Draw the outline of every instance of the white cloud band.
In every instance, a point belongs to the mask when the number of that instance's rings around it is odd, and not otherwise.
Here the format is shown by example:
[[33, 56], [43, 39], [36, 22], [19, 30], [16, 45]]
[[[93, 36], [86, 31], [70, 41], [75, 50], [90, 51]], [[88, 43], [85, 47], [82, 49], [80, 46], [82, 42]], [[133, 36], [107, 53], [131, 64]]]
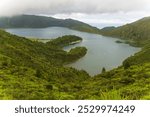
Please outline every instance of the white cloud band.
[[118, 12], [123, 11], [121, 12], [140, 11], [145, 11], [149, 10], [150, 12], [150, 0], [93, 0], [89, 1], [85, 0], [0, 0], [0, 15], [10, 15], [27, 13], [40, 14], [58, 14], [62, 13], [66, 14], [73, 13], [85, 13], [89, 14], [89, 13], [93, 14], [100, 13], [107, 13]]

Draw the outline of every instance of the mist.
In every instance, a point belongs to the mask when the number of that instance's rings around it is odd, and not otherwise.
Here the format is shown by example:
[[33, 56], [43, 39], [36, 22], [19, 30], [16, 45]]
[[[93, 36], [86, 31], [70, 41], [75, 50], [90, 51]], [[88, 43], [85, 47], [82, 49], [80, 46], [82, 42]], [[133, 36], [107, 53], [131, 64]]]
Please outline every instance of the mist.
[[142, 11], [146, 11], [150, 10], [150, 1], [148, 0], [94, 0], [90, 1], [84, 0], [0, 0], [0, 16], [10, 16], [20, 14], [45, 14], [49, 15], [60, 14], [67, 14], [76, 13], [91, 14], [108, 13], [125, 12]]
[[141, 18], [148, 16], [150, 16], [150, 0], [94, 0], [90, 1], [84, 0], [0, 0], [0, 16], [10, 16], [23, 14], [42, 15], [47, 16], [51, 16], [57, 18], [65, 19], [67, 18], [71, 18], [85, 22], [90, 24], [94, 26], [99, 26], [96, 24], [99, 24], [107, 26], [107, 24], [111, 25], [110, 24], [118, 26], [121, 25], [132, 22]]

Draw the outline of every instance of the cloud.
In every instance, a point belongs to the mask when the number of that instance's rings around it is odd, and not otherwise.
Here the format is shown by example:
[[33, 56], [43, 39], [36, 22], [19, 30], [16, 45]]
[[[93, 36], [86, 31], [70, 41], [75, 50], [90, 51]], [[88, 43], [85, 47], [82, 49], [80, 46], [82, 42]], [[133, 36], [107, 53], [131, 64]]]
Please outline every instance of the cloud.
[[20, 14], [45, 14], [49, 15], [62, 14], [83, 13], [81, 14], [92, 14], [109, 13], [124, 12], [143, 11], [150, 11], [150, 0], [90, 0], [92, 1], [86, 0], [0, 0], [0, 16], [6, 16]]
[[111, 25], [116, 25], [116, 26], [132, 22], [146, 16], [150, 16], [150, 0], [90, 0], [41, 0], [0, 0], [0, 16], [9, 16], [23, 14], [33, 14], [40, 15], [53, 16], [57, 18], [71, 18], [75, 19], [97, 26], [97, 24], [100, 24], [100, 27]]

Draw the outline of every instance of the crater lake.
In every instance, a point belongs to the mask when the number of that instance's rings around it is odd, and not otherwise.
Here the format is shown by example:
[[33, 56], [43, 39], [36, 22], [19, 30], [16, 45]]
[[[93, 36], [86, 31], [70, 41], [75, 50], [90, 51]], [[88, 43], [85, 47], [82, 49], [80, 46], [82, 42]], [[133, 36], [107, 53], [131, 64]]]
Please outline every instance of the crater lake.
[[18, 28], [6, 29], [6, 31], [19, 36], [27, 37], [31, 38], [48, 39], [53, 39], [61, 36], [68, 35], [75, 35], [83, 38], [83, 41], [77, 44], [68, 46], [63, 49], [67, 51], [68, 51], [72, 48], [79, 46], [85, 46], [88, 50], [86, 55], [80, 59], [73, 63], [64, 66], [68, 67], [67, 66], [75, 68], [80, 70], [82, 69], [88, 72], [91, 76], [101, 73], [103, 67], [105, 67], [106, 71], [110, 70], [117, 67], [121, 65], [124, 60], [130, 56], [135, 54], [136, 52], [140, 51], [140, 48], [130, 46], [130, 45], [122, 43], [116, 43], [117, 40], [119, 40], [121, 39], [108, 37], [96, 34], [89, 33], [72, 30], [67, 28], [57, 27], [51, 27], [47, 28]]

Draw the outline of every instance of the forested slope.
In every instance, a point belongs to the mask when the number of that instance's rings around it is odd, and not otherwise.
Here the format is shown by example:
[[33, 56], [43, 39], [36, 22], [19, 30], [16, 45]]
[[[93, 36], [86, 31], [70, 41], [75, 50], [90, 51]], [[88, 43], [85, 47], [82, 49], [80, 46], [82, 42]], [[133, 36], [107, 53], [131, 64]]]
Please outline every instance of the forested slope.
[[0, 28], [38, 28], [55, 27], [64, 27], [75, 30], [86, 32], [95, 33], [99, 33], [100, 30], [97, 28], [89, 25], [80, 21], [75, 20], [71, 19], [58, 19], [51, 17], [40, 16], [32, 15], [17, 15], [19, 16], [5, 17], [0, 17]]
[[[76, 93], [81, 87], [77, 87], [82, 85], [82, 81], [89, 78], [89, 75], [84, 71], [79, 71], [72, 68], [64, 68], [63, 65], [65, 63], [74, 61], [85, 55], [87, 50], [83, 47], [73, 49], [78, 50], [77, 53], [71, 51], [67, 53], [67, 52], [63, 51], [59, 45], [51, 46], [50, 42], [46, 44], [39, 42], [35, 41], [31, 41], [25, 38], [9, 34], [4, 31], [0, 30], [0, 99], [76, 99]], [[79, 39], [73, 36], [69, 36], [71, 41], [75, 41], [70, 37]], [[59, 39], [66, 38], [67, 37], [63, 37]]]
[[102, 30], [103, 33], [102, 34], [104, 35], [117, 37], [128, 40], [130, 44], [131, 43], [133, 45], [139, 46], [144, 45], [147, 43], [147, 40], [150, 40], [150, 17], [146, 17], [144, 18], [139, 20], [132, 23], [128, 24], [115, 28], [111, 30]]

